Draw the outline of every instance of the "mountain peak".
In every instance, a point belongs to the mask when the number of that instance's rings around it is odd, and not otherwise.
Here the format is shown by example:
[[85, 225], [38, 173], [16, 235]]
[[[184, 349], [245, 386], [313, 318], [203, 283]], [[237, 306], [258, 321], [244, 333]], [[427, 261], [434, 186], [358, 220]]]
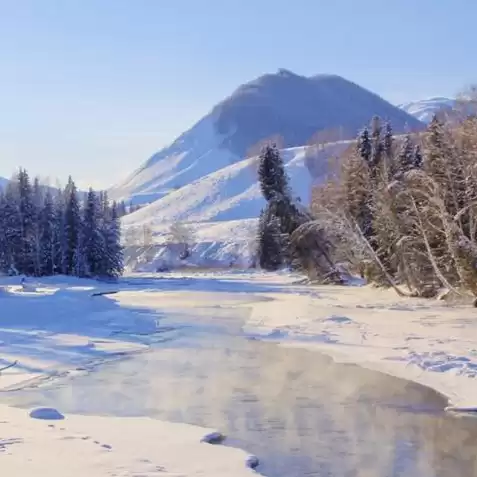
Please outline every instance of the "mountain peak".
[[307, 77], [299, 75], [287, 69], [280, 69], [276, 72], [263, 75], [238, 87], [231, 95], [215, 106], [211, 112], [178, 138], [173, 144], [154, 155], [122, 184], [114, 188], [111, 193], [114, 198], [134, 199], [139, 203], [150, 202], [205, 176], [245, 158], [265, 140], [278, 140], [284, 148], [304, 146], [319, 132], [330, 131], [329, 139], [340, 140], [355, 138], [358, 131], [376, 115], [392, 122], [394, 132], [422, 129], [424, 125], [420, 121], [371, 92], [350, 81], [337, 75], [323, 74]]
[[276, 74], [278, 76], [287, 78], [300, 77], [300, 76], [289, 70], [284, 68], [279, 68]]

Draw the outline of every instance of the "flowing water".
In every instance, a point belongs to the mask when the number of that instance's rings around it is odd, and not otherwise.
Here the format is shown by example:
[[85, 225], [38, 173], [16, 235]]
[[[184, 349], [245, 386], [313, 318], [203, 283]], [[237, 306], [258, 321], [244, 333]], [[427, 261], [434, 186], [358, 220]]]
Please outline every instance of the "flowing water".
[[351, 365], [336, 364], [318, 353], [240, 337], [241, 318], [237, 310], [225, 311], [218, 308], [206, 319], [202, 316], [176, 327], [173, 318], [163, 323], [171, 326], [147, 352], [132, 355], [127, 359], [104, 364], [91, 373], [56, 381], [45, 387], [0, 394], [0, 401], [19, 406], [49, 405], [57, 407], [63, 412], [124, 416], [146, 416], [216, 428], [228, 436], [225, 444], [241, 447], [260, 458], [259, 472], [271, 477], [328, 476], [369, 477], [470, 477], [477, 476], [477, 420], [446, 415], [443, 411], [446, 401], [429, 389]]

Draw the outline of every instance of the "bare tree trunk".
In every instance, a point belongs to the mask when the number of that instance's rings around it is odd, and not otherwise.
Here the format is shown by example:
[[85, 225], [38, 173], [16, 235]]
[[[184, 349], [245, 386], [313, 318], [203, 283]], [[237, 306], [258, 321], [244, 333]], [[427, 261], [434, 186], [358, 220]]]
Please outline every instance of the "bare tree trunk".
[[458, 295], [461, 296], [461, 293], [459, 292], [452, 286], [441, 272], [436, 261], [429, 242], [422, 220], [421, 216], [416, 204], [414, 197], [411, 197], [411, 202], [419, 224], [419, 230], [422, 236], [426, 249], [429, 260], [437, 277], [441, 282], [445, 286], [450, 290], [451, 290]]

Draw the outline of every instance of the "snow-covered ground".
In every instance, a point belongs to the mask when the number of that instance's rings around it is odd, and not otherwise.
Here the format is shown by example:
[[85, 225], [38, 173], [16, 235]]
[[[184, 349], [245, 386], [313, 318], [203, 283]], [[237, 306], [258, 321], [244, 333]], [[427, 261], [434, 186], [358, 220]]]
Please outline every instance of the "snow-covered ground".
[[247, 456], [242, 450], [222, 446], [218, 447], [200, 441], [209, 430], [198, 427], [166, 422], [145, 418], [120, 418], [67, 415], [64, 420], [32, 419], [25, 410], [0, 406], [0, 466], [2, 475], [16, 477], [89, 477], [122, 476], [160, 477], [196, 476], [219, 477], [228, 476], [239, 477], [252, 475], [253, 471], [246, 466]]

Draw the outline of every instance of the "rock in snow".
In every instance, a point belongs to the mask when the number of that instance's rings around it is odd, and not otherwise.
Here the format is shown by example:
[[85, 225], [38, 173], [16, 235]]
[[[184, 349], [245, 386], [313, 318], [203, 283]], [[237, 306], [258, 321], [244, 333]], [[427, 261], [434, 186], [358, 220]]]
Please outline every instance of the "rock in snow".
[[63, 420], [64, 416], [57, 410], [53, 408], [37, 408], [33, 410], [29, 414], [31, 418], [43, 420]]
[[255, 469], [259, 464], [259, 460], [256, 456], [252, 455], [250, 455], [246, 460], [246, 466], [252, 469]]
[[219, 432], [212, 432], [210, 433], [205, 435], [200, 441], [206, 443], [211, 444], [219, 444], [223, 442], [225, 440], [226, 436]]

